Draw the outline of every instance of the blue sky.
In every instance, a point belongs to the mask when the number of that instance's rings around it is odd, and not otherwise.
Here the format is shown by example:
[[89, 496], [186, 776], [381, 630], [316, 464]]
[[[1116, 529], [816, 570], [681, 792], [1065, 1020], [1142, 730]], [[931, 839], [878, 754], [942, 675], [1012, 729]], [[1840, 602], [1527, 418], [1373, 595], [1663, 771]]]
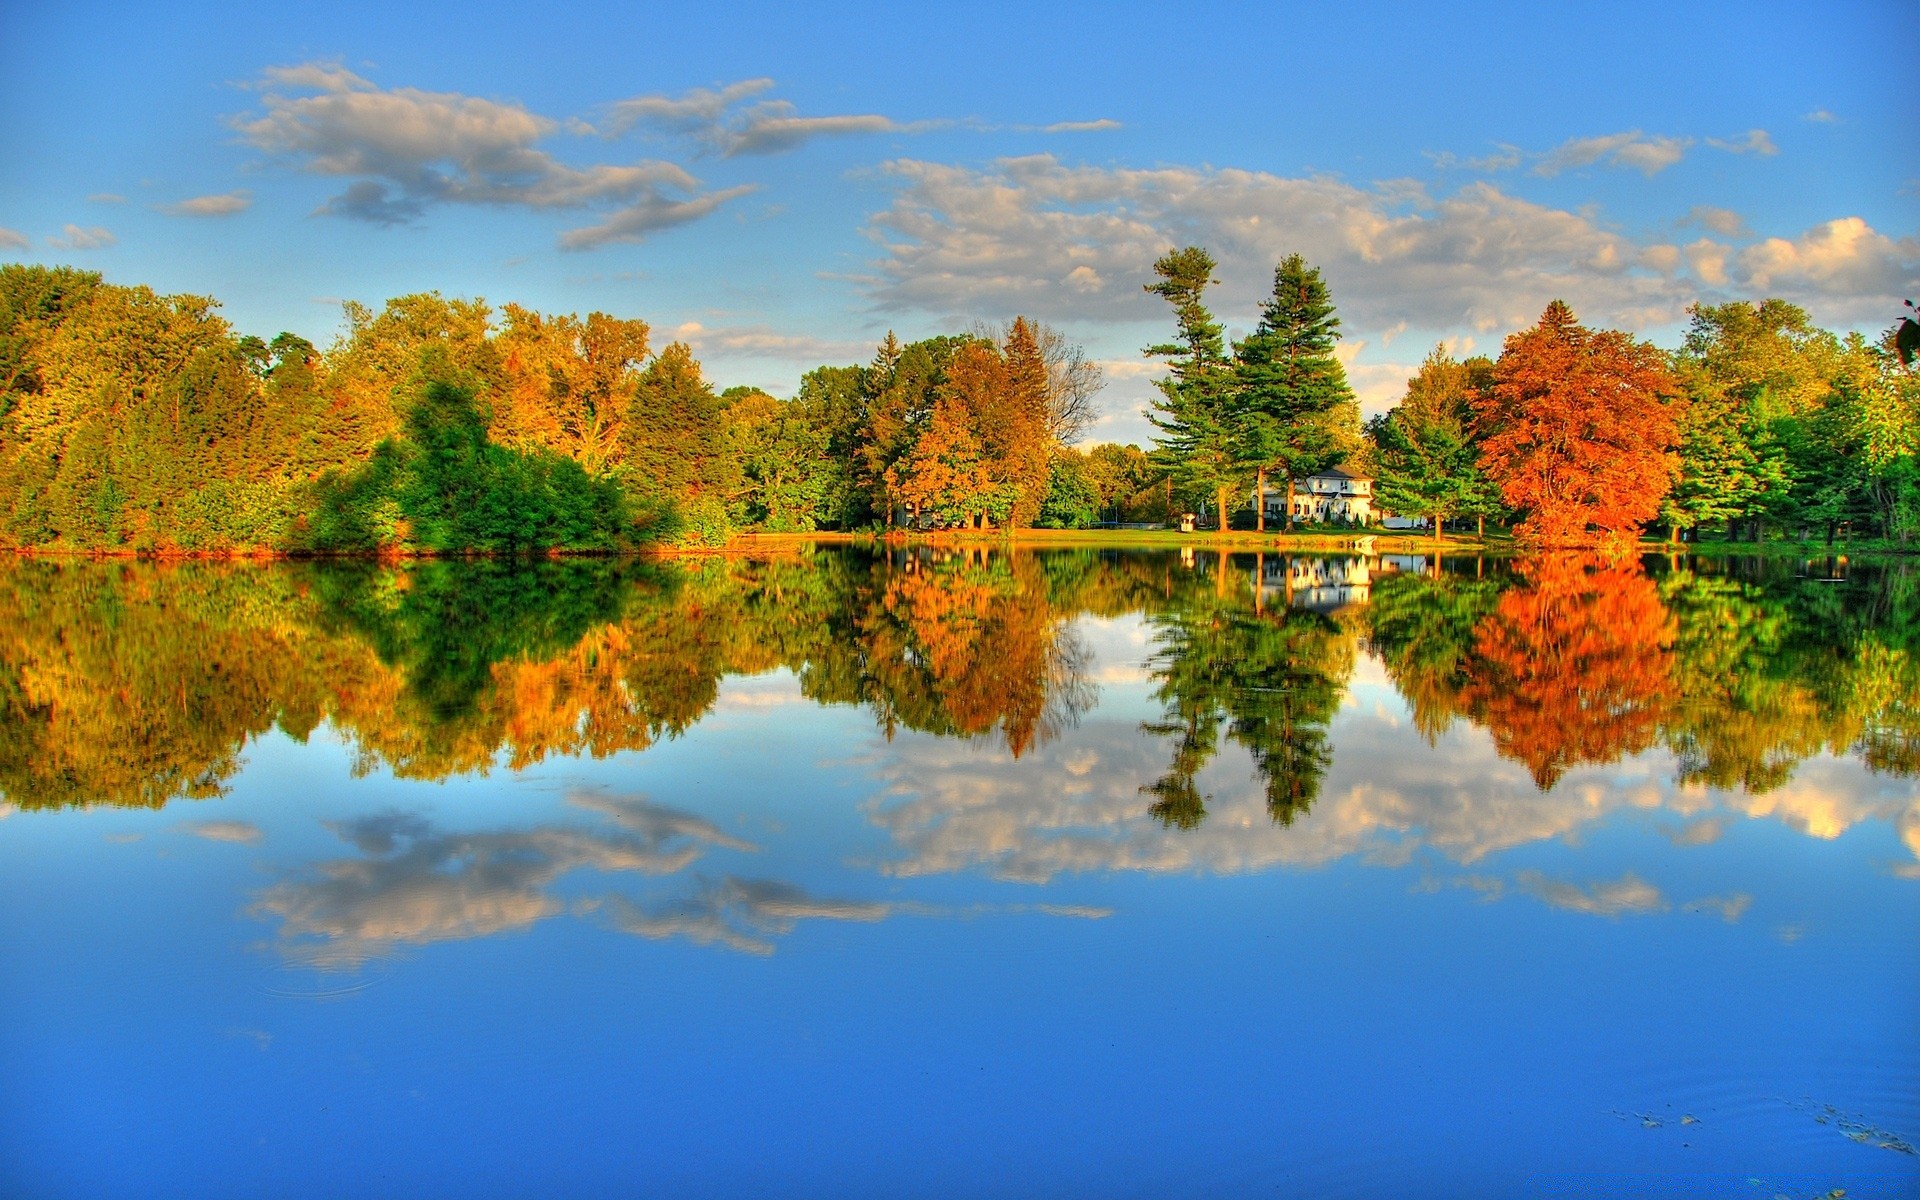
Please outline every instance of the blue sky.
[[1920, 9], [1911, 4], [1450, 6], [1409, 17], [1401, 8], [952, 7], [497, 6], [10, 5], [0, 55], [0, 256], [97, 268], [113, 280], [215, 295], [245, 331], [294, 330], [324, 344], [339, 331], [339, 304], [431, 289], [560, 311], [609, 310], [693, 343], [719, 386], [751, 382], [785, 395], [810, 365], [862, 360], [889, 327], [910, 338], [1025, 312], [1061, 326], [1108, 367], [1099, 438], [1144, 439], [1148, 368], [1137, 352], [1167, 321], [1140, 286], [1160, 250], [1197, 241], [1221, 259], [1217, 311], [1244, 330], [1277, 258], [1295, 249], [1323, 267], [1345, 316], [1352, 375], [1370, 409], [1383, 406], [1434, 342], [1487, 351], [1561, 295], [1590, 323], [1619, 325], [1672, 345], [1690, 301], [1786, 295], [1835, 328], [1883, 328], [1920, 286]]

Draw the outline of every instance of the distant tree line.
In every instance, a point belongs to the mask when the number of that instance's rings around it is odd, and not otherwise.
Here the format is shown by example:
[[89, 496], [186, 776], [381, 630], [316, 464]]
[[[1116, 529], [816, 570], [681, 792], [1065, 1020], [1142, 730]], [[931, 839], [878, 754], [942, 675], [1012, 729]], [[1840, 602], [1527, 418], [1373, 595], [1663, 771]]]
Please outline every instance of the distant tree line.
[[1026, 318], [903, 344], [890, 333], [867, 364], [816, 367], [788, 400], [739, 386], [716, 393], [687, 344], [654, 348], [646, 322], [593, 313], [584, 318], [423, 294], [392, 299], [379, 311], [348, 303], [344, 333], [325, 350], [289, 332], [267, 341], [232, 330], [208, 297], [164, 296], [68, 268], [0, 265], [0, 547], [159, 552], [510, 553], [548, 549], [614, 550], [659, 540], [718, 545], [738, 531], [972, 529], [1165, 521], [1189, 506], [1265, 529], [1254, 494], [1282, 494], [1294, 522], [1293, 481], [1339, 465], [1372, 478], [1381, 509], [1434, 522], [1495, 519], [1535, 545], [1625, 544], [1656, 523], [1669, 537], [1872, 534], [1910, 542], [1920, 531], [1920, 374], [1901, 359], [1898, 330], [1878, 340], [1830, 334], [1783, 300], [1695, 306], [1684, 344], [1671, 354], [1619, 331], [1588, 329], [1558, 300], [1491, 359], [1429, 355], [1395, 408], [1365, 424], [1337, 351], [1340, 321], [1321, 273], [1296, 254], [1279, 263], [1251, 334], [1232, 342], [1205, 303], [1215, 261], [1192, 246], [1163, 255], [1147, 288], [1171, 304], [1175, 336], [1146, 350], [1168, 364], [1151, 411], [1154, 446], [1074, 446], [1092, 427], [1101, 370], [1058, 331]]
[[[1654, 523], [1675, 541], [1712, 529], [1729, 539], [1760, 540], [1771, 532], [1831, 538], [1842, 528], [1910, 542], [1920, 533], [1920, 378], [1909, 361], [1920, 327], [1904, 320], [1876, 341], [1817, 329], [1805, 311], [1780, 299], [1693, 306], [1684, 344], [1670, 354], [1620, 331], [1588, 329], [1560, 300], [1549, 305], [1536, 325], [1509, 336], [1498, 358], [1455, 359], [1438, 347], [1414, 375], [1401, 402], [1363, 427], [1337, 354], [1339, 319], [1320, 273], [1295, 254], [1280, 263], [1253, 334], [1230, 346], [1204, 299], [1216, 263], [1203, 249], [1191, 247], [1162, 256], [1147, 289], [1170, 302], [1175, 340], [1146, 349], [1170, 364], [1151, 416], [1159, 432], [1151, 459], [1167, 472], [1181, 501], [1229, 514], [1251, 504], [1276, 474], [1286, 479], [1288, 521], [1294, 511], [1291, 481], [1339, 465], [1375, 479], [1374, 498], [1381, 510], [1443, 524], [1459, 519], [1513, 521], [1518, 538], [1543, 547], [1629, 543]], [[1264, 529], [1264, 512], [1256, 507], [1251, 524]]]
[[685, 343], [653, 349], [647, 323], [595, 313], [583, 318], [426, 294], [394, 298], [380, 312], [349, 302], [345, 333], [326, 350], [288, 332], [267, 341], [232, 330], [211, 299], [116, 285], [72, 268], [0, 266], [0, 546], [114, 551], [455, 553], [617, 549], [659, 539], [717, 545], [739, 530], [885, 529], [900, 524], [972, 528], [1084, 523], [1105, 511], [1128, 514], [1147, 487], [1137, 451], [1081, 456], [1067, 447], [1090, 423], [1101, 372], [1057, 331], [1029, 320], [906, 344], [889, 335], [869, 364], [813, 370], [790, 401], [744, 387], [716, 393]]

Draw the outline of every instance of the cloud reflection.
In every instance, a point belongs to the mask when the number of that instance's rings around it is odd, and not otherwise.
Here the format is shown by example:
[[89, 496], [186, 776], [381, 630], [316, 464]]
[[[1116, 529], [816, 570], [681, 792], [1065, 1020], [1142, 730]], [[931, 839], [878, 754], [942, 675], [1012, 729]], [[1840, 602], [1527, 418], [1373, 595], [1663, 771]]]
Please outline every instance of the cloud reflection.
[[564, 904], [547, 890], [560, 877], [578, 869], [665, 875], [681, 871], [713, 847], [749, 852], [756, 848], [698, 817], [638, 798], [576, 792], [569, 801], [611, 821], [613, 831], [555, 827], [495, 832], [443, 832], [411, 813], [381, 814], [328, 826], [361, 856], [319, 863], [308, 878], [281, 883], [260, 894], [253, 911], [278, 920], [282, 947], [317, 965], [348, 965], [391, 952], [395, 947], [485, 936], [527, 927], [563, 911]]
[[791, 933], [801, 919], [878, 922], [895, 910], [892, 904], [815, 898], [796, 886], [774, 881], [731, 877], [701, 886], [694, 894], [651, 911], [619, 896], [606, 902], [616, 929], [651, 939], [685, 938], [699, 945], [719, 945], [755, 955], [770, 955], [774, 948], [771, 938]]

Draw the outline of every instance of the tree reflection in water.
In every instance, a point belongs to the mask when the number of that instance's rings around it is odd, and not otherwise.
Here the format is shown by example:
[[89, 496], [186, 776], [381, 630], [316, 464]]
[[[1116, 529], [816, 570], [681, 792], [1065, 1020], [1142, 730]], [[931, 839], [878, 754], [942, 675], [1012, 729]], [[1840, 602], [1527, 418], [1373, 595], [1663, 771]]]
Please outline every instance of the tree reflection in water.
[[787, 668], [814, 703], [864, 706], [889, 738], [901, 729], [1001, 745], [1017, 759], [1074, 727], [1099, 698], [1077, 618], [1142, 614], [1154, 644], [1147, 665], [1162, 713], [1144, 731], [1168, 742], [1165, 770], [1143, 781], [1143, 807], [1166, 826], [1191, 830], [1207, 816], [1198, 776], [1229, 741], [1247, 750], [1273, 820], [1287, 825], [1312, 808], [1334, 754], [1330, 730], [1361, 653], [1377, 658], [1429, 744], [1461, 720], [1478, 727], [1545, 792], [1572, 768], [1666, 747], [1681, 783], [1769, 793], [1813, 755], [1856, 756], [1874, 771], [1911, 776], [1920, 766], [1920, 580], [1912, 565], [1675, 558], [1608, 564], [1556, 556], [1519, 563], [1079, 551], [931, 550], [849, 548], [662, 564], [610, 560], [234, 565], [18, 560], [0, 567], [0, 795], [19, 808], [96, 804], [152, 806], [221, 792], [249, 739], [276, 728], [301, 740], [325, 723], [354, 748], [361, 768], [431, 779], [565, 756], [639, 750], [688, 730], [713, 708], [723, 678]]

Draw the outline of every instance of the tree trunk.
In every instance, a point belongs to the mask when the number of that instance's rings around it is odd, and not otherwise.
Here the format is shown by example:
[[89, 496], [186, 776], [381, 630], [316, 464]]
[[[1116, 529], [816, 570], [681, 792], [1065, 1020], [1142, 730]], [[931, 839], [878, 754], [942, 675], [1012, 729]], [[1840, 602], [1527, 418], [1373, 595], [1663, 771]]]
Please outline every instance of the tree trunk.
[[1484, 515], [1477, 516], [1477, 536], [1483, 543], [1485, 539], [1485, 519]]
[[1229, 488], [1221, 487], [1216, 489], [1216, 499], [1218, 504], [1217, 521], [1217, 534], [1223, 537], [1229, 533], [1227, 499], [1230, 493]]
[[1287, 484], [1285, 526], [1286, 531], [1291, 533], [1294, 527], [1295, 493], [1294, 481], [1291, 470], [1289, 471]]
[[1262, 467], [1257, 470], [1256, 495], [1255, 499], [1256, 517], [1256, 532], [1264, 534], [1265, 530], [1265, 513], [1266, 469]]

